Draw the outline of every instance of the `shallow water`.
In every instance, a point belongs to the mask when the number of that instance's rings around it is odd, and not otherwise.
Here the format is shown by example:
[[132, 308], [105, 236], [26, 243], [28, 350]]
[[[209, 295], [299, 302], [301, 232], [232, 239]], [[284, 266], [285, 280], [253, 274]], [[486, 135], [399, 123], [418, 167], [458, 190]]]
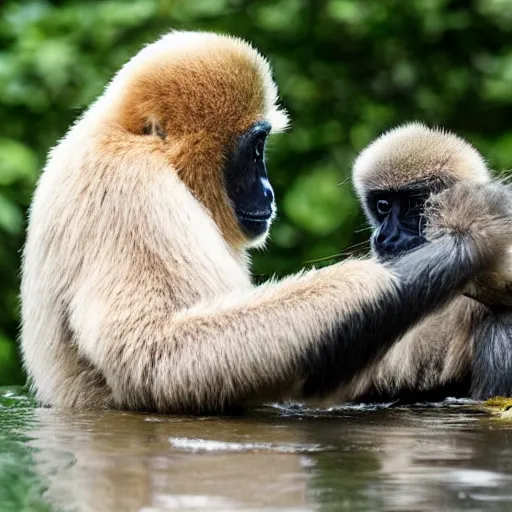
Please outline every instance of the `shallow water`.
[[116, 412], [78, 413], [35, 408], [31, 400], [18, 389], [0, 390], [0, 511], [7, 512], [63, 510], [96, 512], [192, 510], [225, 511], [238, 510], [435, 511], [501, 511], [512, 510], [512, 424], [490, 418], [467, 403], [449, 402], [427, 407], [365, 407], [349, 406], [326, 410], [313, 410], [300, 407], [265, 407], [244, 417], [218, 418], [190, 418]]

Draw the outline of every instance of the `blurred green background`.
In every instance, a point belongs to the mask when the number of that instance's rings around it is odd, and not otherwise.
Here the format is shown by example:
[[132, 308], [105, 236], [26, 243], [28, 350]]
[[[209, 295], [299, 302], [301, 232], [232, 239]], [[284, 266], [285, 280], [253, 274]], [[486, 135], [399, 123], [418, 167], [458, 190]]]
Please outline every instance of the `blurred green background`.
[[282, 276], [316, 259], [334, 255], [369, 237], [350, 182], [350, 166], [356, 154], [376, 136], [399, 123], [416, 119], [443, 126], [468, 137], [498, 171], [512, 167], [512, 0], [287, 0], [273, 1], [225, 0], [45, 1], [0, 1], [0, 384], [23, 382], [17, 355], [19, 264], [24, 235], [26, 212], [37, 177], [49, 149], [65, 132], [68, 126], [95, 97], [117, 69], [144, 45], [173, 28], [214, 30], [239, 35], [253, 42], [272, 61], [283, 104], [292, 115], [292, 130], [273, 139], [268, 156], [269, 170], [281, 210], [266, 251], [255, 255], [255, 272], [260, 279], [274, 272]]

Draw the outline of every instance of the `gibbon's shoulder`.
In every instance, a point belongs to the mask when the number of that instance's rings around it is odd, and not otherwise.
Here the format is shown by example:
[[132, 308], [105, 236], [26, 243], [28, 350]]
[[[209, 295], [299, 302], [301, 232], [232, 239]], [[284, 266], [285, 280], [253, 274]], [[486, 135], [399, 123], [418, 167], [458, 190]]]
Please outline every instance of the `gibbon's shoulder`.
[[434, 176], [452, 181], [461, 179], [476, 182], [485, 182], [489, 180], [489, 172], [485, 161], [478, 151], [469, 143], [455, 134], [440, 128], [431, 128], [422, 123], [412, 122], [395, 128], [383, 134], [363, 150], [356, 159], [353, 170], [354, 182], [359, 194], [362, 190], [375, 189], [389, 190], [398, 189], [405, 183], [421, 182]]

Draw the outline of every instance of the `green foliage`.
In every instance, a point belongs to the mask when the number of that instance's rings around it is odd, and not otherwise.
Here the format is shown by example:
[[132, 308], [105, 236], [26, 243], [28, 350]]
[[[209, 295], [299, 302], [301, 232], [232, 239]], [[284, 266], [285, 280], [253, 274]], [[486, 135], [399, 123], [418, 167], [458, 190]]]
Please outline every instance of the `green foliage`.
[[279, 216], [266, 251], [254, 256], [255, 272], [259, 277], [292, 272], [312, 260], [332, 255], [366, 238], [365, 224], [350, 185], [350, 166], [357, 152], [380, 133], [399, 123], [416, 119], [447, 127], [469, 138], [498, 171], [512, 166], [512, 129], [509, 122], [512, 112], [512, 12], [510, 0], [419, 0], [411, 3], [400, 0], [181, 0], [90, 1], [6, 0], [0, 8], [0, 384], [21, 379], [15, 363], [15, 343], [18, 327], [19, 250], [23, 242], [25, 215], [39, 170], [44, 165], [45, 155], [122, 64], [146, 44], [170, 29], [203, 29], [230, 33], [251, 40], [272, 62], [284, 107], [290, 111], [293, 123], [289, 133], [276, 136], [269, 151], [269, 169], [278, 200]]

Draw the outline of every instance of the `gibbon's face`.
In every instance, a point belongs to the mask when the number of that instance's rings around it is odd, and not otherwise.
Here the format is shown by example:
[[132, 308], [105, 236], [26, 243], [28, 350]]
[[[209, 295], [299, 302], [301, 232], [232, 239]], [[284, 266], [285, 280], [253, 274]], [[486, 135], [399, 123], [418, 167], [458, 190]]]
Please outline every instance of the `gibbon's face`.
[[373, 252], [382, 260], [392, 259], [418, 247], [426, 242], [424, 231], [425, 220], [423, 216], [426, 201], [432, 193], [437, 193], [461, 180], [477, 183], [483, 183], [489, 180], [489, 171], [481, 155], [466, 141], [454, 134], [441, 129], [430, 128], [420, 123], [409, 123], [393, 129], [377, 138], [362, 151], [354, 163], [353, 172], [354, 185], [368, 219], [375, 229], [371, 239]]
[[367, 208], [378, 226], [372, 235], [371, 242], [374, 253], [382, 260], [386, 260], [398, 257], [422, 245], [427, 241], [423, 233], [424, 223], [423, 214], [426, 202], [432, 191], [428, 186], [397, 191], [378, 191], [370, 192], [367, 197]]
[[109, 99], [104, 103], [113, 105], [115, 124], [121, 126], [131, 133], [147, 136], [145, 144], [151, 144], [155, 154], [165, 158], [177, 175], [209, 212], [228, 244], [237, 249], [256, 247], [263, 243], [275, 213], [274, 193], [268, 179], [265, 163], [265, 144], [270, 131], [277, 133], [284, 130], [288, 123], [288, 115], [277, 105], [278, 95], [269, 64], [251, 45], [239, 39], [211, 33], [172, 32], [151, 45], [147, 46], [124, 67], [109, 87]]
[[241, 229], [248, 238], [255, 239], [267, 233], [275, 213], [274, 193], [268, 178], [265, 162], [265, 148], [268, 135], [272, 127], [267, 121], [260, 121], [255, 123], [243, 134], [236, 140], [234, 149], [227, 161], [224, 171], [224, 177], [227, 193], [237, 220]]

